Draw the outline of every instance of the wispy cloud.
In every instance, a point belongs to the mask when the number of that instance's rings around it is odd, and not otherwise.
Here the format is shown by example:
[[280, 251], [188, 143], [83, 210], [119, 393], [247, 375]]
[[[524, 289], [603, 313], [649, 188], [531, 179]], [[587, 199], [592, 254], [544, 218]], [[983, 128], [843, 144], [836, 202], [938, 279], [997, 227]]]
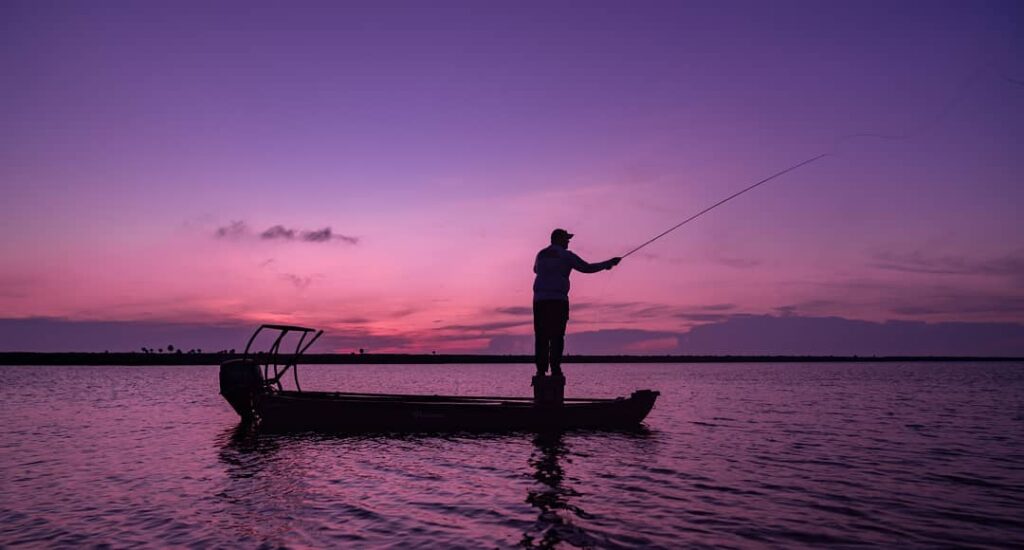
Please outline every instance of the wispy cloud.
[[358, 244], [359, 239], [356, 237], [334, 233], [330, 227], [326, 227], [316, 230], [298, 230], [285, 227], [281, 225], [275, 225], [261, 233], [260, 238], [267, 240], [298, 240], [306, 242], [317, 243], [329, 242], [333, 240], [339, 240], [353, 245]]
[[717, 257], [713, 260], [720, 264], [736, 269], [749, 269], [761, 265], [764, 261], [752, 258], [730, 257]]
[[332, 326], [345, 325], [360, 325], [358, 326], [373, 324], [373, 320], [367, 317], [357, 316], [351, 316], [332, 320], [331, 323]]
[[[680, 319], [695, 322], [714, 322], [726, 319], [738, 307], [734, 303], [721, 303], [691, 306], [676, 306], [637, 301], [630, 302], [581, 302], [571, 304], [571, 310], [576, 313], [596, 314], [616, 319], [616, 322], [630, 324], [640, 321]], [[506, 315], [519, 316], [532, 316], [532, 308], [524, 306], [495, 307], [494, 312]], [[587, 319], [576, 319], [575, 323], [587, 323]]]
[[284, 280], [294, 285], [298, 289], [302, 290], [309, 286], [313, 279], [311, 276], [301, 276], [289, 273], [284, 273], [279, 276]]
[[815, 299], [817, 300], [806, 300], [791, 304], [784, 305], [772, 308], [782, 316], [790, 316], [799, 314], [804, 315], [811, 315], [826, 314], [842, 310], [843, 303], [831, 300]]
[[385, 318], [392, 319], [400, 319], [419, 313], [423, 309], [416, 307], [402, 307], [391, 311], [381, 312], [381, 313]]
[[522, 306], [512, 306], [510, 307], [501, 307], [494, 309], [497, 313], [520, 316], [532, 315], [532, 310], [530, 307]]
[[773, 309], [780, 314], [792, 313], [803, 315], [835, 315], [876, 320], [891, 315], [932, 320], [959, 321], [1018, 321], [1024, 318], [1024, 289], [1013, 279], [1009, 284], [991, 285], [989, 280], [977, 285], [952, 284], [942, 277], [930, 277], [919, 280], [900, 280], [896, 281], [867, 278], [838, 279], [827, 281], [805, 281], [789, 283], [793, 288], [801, 288], [794, 293], [809, 296], [827, 295], [829, 298], [815, 298], [783, 304]]
[[409, 349], [413, 351], [420, 351], [415, 349], [415, 340], [408, 335], [402, 334], [380, 334], [368, 329], [356, 326], [348, 328], [332, 328], [316, 345], [327, 351], [339, 352], [354, 351], [361, 349], [365, 349], [371, 352], [386, 350], [398, 350]]
[[1013, 296], [980, 294], [952, 294], [944, 296], [934, 297], [930, 300], [897, 302], [888, 310], [892, 313], [905, 316], [920, 317], [957, 315], [961, 316], [981, 314], [996, 317], [1015, 316], [1024, 320], [1024, 295]]
[[305, 231], [301, 232], [300, 237], [303, 240], [309, 242], [325, 242], [333, 240], [339, 240], [354, 245], [359, 243], [359, 238], [355, 237], [333, 233], [331, 227], [326, 227], [319, 230], [311, 231]]
[[736, 304], [730, 303], [722, 303], [718, 304], [710, 304], [698, 307], [697, 309], [704, 311], [726, 311], [734, 309], [737, 307]]
[[288, 229], [281, 225], [276, 225], [267, 229], [260, 234], [260, 238], [266, 240], [274, 240], [278, 239], [287, 240], [293, 240], [295, 237], [295, 230]]
[[525, 320], [514, 320], [510, 321], [499, 321], [471, 324], [455, 324], [439, 327], [438, 330], [446, 331], [465, 332], [472, 332], [474, 333], [499, 331], [531, 324], [533, 321]]
[[1024, 282], [1024, 253], [1019, 253], [984, 259], [976, 259], [961, 255], [950, 255], [936, 256], [917, 251], [906, 253], [883, 251], [874, 254], [870, 265], [875, 268], [904, 272], [941, 275], [968, 275], [1007, 276]]
[[716, 322], [724, 320], [730, 317], [730, 314], [710, 313], [685, 313], [678, 313], [674, 316], [687, 321], [700, 322]]
[[[315, 243], [324, 243], [334, 241], [340, 241], [352, 245], [359, 244], [359, 237], [335, 233], [330, 226], [319, 229], [308, 230], [289, 228], [281, 224], [277, 224], [265, 229], [257, 235], [260, 240], [273, 241], [297, 241]], [[237, 239], [253, 237], [253, 233], [245, 221], [232, 221], [227, 225], [217, 228], [214, 233], [215, 238], [226, 239]]]
[[220, 238], [235, 239], [247, 236], [249, 233], [249, 229], [247, 225], [244, 221], [231, 221], [228, 225], [217, 228], [214, 233], [215, 237]]

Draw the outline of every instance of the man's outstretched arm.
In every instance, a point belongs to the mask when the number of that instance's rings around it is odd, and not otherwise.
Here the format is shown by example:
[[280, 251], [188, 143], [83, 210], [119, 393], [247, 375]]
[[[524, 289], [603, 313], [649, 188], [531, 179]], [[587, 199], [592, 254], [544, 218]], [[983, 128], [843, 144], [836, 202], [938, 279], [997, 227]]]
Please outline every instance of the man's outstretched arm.
[[570, 252], [573, 260], [573, 269], [585, 273], [593, 273], [605, 270], [609, 270], [620, 262], [621, 258], [616, 257], [603, 262], [593, 263], [588, 263], [575, 254]]

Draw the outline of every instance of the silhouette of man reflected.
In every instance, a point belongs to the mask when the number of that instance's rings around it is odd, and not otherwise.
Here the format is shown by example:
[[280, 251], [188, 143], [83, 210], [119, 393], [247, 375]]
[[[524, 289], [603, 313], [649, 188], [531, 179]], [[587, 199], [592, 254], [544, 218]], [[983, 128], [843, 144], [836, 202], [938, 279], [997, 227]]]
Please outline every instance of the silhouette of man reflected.
[[543, 376], [550, 368], [553, 376], [562, 376], [561, 363], [564, 347], [564, 337], [569, 314], [568, 294], [570, 287], [569, 276], [574, 269], [584, 273], [592, 273], [611, 269], [622, 260], [618, 257], [592, 264], [585, 261], [569, 250], [569, 241], [574, 235], [560, 228], [551, 232], [551, 244], [536, 255], [533, 271], [536, 275], [533, 287], [534, 294], [533, 305], [535, 340], [535, 355], [537, 374]]
[[588, 517], [584, 511], [569, 501], [580, 494], [562, 482], [565, 475], [560, 461], [567, 452], [567, 447], [560, 432], [540, 432], [534, 439], [535, 451], [528, 461], [533, 470], [533, 478], [538, 483], [527, 492], [526, 502], [538, 510], [538, 519], [524, 535], [519, 545], [528, 548], [554, 548], [563, 542], [568, 542], [574, 546], [591, 547], [596, 545], [581, 528], [572, 525], [571, 516], [561, 517], [566, 511], [571, 512], [580, 517]]

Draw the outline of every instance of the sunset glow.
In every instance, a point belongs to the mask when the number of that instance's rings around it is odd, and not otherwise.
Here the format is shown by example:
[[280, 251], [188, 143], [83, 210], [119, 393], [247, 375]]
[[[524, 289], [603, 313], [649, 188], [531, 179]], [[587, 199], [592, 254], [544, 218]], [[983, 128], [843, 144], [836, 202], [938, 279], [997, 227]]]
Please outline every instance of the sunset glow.
[[325, 351], [500, 351], [491, 340], [529, 335], [533, 256], [556, 226], [574, 231], [573, 250], [591, 262], [617, 256], [736, 190], [818, 153], [834, 154], [743, 196], [642, 250], [608, 273], [573, 275], [571, 333], [636, 330], [647, 335], [620, 348], [627, 353], [679, 352], [678, 333], [740, 315], [840, 317], [848, 320], [1019, 323], [1024, 319], [1024, 234], [1021, 230], [1024, 123], [1019, 5], [894, 4], [885, 20], [857, 3], [815, 11], [792, 3], [593, 5], [583, 15], [571, 4], [413, 4], [407, 9], [343, 3], [313, 12], [277, 5], [98, 3], [51, 6], [8, 1], [0, 10], [5, 24], [0, 181], [0, 318], [249, 326], [274, 320], [326, 328]]

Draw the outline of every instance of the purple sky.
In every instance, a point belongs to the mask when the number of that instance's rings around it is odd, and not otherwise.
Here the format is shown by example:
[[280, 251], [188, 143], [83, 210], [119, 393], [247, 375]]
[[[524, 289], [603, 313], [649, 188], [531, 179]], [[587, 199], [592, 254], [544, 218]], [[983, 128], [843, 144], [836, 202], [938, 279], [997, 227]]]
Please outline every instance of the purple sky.
[[[681, 335], [701, 325], [754, 316], [1020, 324], [1024, 319], [1024, 232], [1018, 214], [1024, 199], [1024, 7], [1018, 2], [427, 2], [411, 3], [7, 2], [0, 5], [0, 125], [0, 318], [180, 324], [231, 326], [278, 320], [314, 325], [345, 336], [336, 346], [405, 351], [486, 350], [530, 332], [518, 308], [529, 307], [532, 257], [558, 225], [577, 233], [573, 249], [592, 262], [622, 253], [714, 202], [782, 168], [823, 152], [835, 154], [761, 187], [649, 246], [609, 273], [574, 276], [572, 332], [633, 330], [649, 335], [628, 349], [679, 350]], [[143, 345], [112, 333], [102, 347], [128, 349]], [[901, 140], [841, 137], [862, 133], [910, 136]]]

